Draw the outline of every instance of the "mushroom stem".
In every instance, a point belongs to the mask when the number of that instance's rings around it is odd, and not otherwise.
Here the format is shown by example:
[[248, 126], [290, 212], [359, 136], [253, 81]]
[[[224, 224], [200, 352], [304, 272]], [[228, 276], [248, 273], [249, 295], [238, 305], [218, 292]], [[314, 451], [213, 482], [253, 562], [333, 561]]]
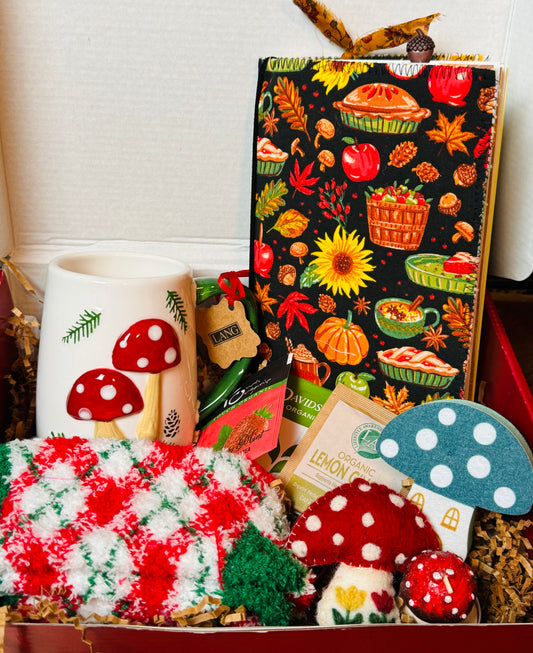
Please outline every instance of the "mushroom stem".
[[120, 440], [126, 439], [125, 435], [120, 428], [119, 428], [114, 420], [109, 421], [96, 421], [94, 429], [94, 438], [107, 438], [111, 439]]
[[144, 409], [140, 417], [137, 427], [136, 432], [139, 439], [146, 439], [152, 441], [158, 439], [159, 432], [160, 398], [161, 390], [160, 373], [154, 373], [149, 375], [144, 392]]
[[316, 619], [319, 626], [330, 626], [343, 624], [366, 623], [387, 623], [399, 621], [399, 612], [394, 599], [396, 593], [393, 586], [393, 573], [369, 567], [356, 567], [340, 563], [317, 605]]

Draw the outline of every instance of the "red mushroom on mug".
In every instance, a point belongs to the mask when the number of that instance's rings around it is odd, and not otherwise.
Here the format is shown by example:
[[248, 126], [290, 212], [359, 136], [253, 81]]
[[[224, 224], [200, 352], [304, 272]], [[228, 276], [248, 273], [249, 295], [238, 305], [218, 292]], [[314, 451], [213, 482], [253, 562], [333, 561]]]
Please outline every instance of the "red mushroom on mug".
[[439, 538], [419, 508], [386, 486], [359, 479], [331, 490], [314, 501], [298, 518], [288, 539], [287, 546], [300, 561], [309, 566], [338, 564], [333, 576], [317, 604], [316, 619], [320, 626], [363, 623], [391, 623], [399, 620], [399, 613], [395, 602], [394, 573], [401, 572], [411, 557], [427, 549], [440, 550]]
[[123, 432], [115, 423], [116, 419], [140, 412], [143, 407], [143, 400], [138, 389], [131, 379], [117, 370], [102, 368], [97, 368], [84, 373], [75, 380], [67, 399], [67, 413], [78, 420], [95, 420], [95, 437], [103, 437], [115, 439], [125, 439]]
[[181, 356], [179, 342], [175, 331], [171, 325], [163, 320], [154, 318], [141, 320], [133, 324], [118, 338], [112, 353], [112, 362], [117, 369], [127, 371], [145, 373], [149, 374], [144, 393], [144, 411], [140, 418], [136, 431], [139, 439], [157, 440], [159, 433], [161, 390], [161, 372], [180, 364]]

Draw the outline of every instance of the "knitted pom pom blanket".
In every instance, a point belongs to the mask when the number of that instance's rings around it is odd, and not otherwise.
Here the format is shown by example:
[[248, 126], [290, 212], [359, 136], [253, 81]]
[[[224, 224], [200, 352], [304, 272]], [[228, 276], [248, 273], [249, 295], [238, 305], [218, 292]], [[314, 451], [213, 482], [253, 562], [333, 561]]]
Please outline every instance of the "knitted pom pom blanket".
[[[0, 595], [5, 603], [36, 606], [43, 597], [56, 601], [61, 609], [90, 621], [96, 615], [117, 617], [148, 624], [156, 617], [170, 620], [171, 614], [199, 604], [212, 596], [233, 608], [243, 603], [265, 624], [285, 625], [290, 619], [291, 604], [286, 595], [305, 592], [307, 570], [281, 547], [290, 530], [281, 497], [271, 486], [272, 477], [255, 463], [229, 452], [143, 441], [51, 437], [45, 440], [22, 440], [0, 445]], [[213, 610], [216, 606], [208, 600], [203, 610]]]

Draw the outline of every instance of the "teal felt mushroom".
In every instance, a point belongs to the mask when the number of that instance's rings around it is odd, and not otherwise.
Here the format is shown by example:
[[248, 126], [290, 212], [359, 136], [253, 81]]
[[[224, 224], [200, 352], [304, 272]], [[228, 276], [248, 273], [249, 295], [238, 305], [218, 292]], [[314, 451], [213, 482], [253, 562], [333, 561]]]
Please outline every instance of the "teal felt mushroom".
[[384, 428], [378, 440], [378, 450], [385, 461], [414, 480], [408, 497], [422, 509], [441, 538], [442, 548], [465, 558], [467, 554], [475, 508], [479, 507], [502, 514], [521, 515], [529, 511], [533, 503], [533, 455], [526, 441], [512, 424], [492, 409], [470, 401], [449, 399], [431, 402], [417, 406], [393, 418]]

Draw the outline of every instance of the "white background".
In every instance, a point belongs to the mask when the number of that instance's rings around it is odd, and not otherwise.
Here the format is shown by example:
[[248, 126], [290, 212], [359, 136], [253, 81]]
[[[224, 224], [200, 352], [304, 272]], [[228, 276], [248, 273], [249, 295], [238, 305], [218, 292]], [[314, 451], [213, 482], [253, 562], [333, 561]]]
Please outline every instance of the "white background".
[[[0, 6], [0, 124], [8, 192], [0, 195], [0, 209], [9, 207], [12, 235], [5, 219], [0, 233], [3, 255], [10, 251], [37, 287], [41, 286], [43, 265], [54, 255], [81, 246], [114, 247], [117, 241], [129, 241], [127, 248], [157, 251], [186, 259], [198, 274], [247, 267], [254, 108], [258, 58], [268, 56], [336, 56], [341, 54], [290, 0], [202, 0], [3, 0]], [[529, 188], [531, 184], [531, 32], [533, 5], [523, 0], [384, 1], [332, 0], [326, 4], [342, 19], [354, 39], [378, 28], [437, 12], [443, 15], [429, 29], [440, 53], [481, 53], [510, 66], [503, 149], [490, 272], [520, 281], [533, 271]]]

